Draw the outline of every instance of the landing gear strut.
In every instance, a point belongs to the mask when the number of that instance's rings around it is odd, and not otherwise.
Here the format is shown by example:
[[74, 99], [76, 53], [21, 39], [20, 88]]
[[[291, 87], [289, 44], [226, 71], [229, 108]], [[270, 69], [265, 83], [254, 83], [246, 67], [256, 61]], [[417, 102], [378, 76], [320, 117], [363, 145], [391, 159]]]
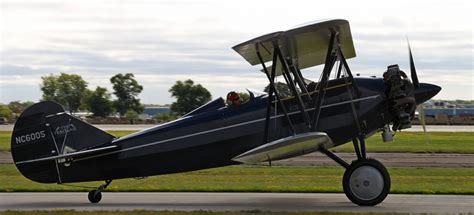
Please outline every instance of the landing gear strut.
[[355, 139], [353, 140], [355, 151], [358, 159], [349, 164], [345, 161], [333, 153], [325, 149], [319, 150], [338, 163], [346, 169], [342, 181], [343, 189], [346, 196], [354, 203], [361, 206], [373, 206], [382, 202], [386, 197], [390, 191], [391, 183], [390, 175], [384, 165], [377, 160], [366, 157], [365, 142], [362, 136], [359, 140]]
[[106, 180], [106, 183], [101, 185], [96, 189], [95, 190], [91, 190], [88, 194], [88, 198], [91, 203], [97, 203], [101, 201], [102, 197], [102, 196], [101, 192], [107, 188], [110, 184], [113, 181], [111, 180]]

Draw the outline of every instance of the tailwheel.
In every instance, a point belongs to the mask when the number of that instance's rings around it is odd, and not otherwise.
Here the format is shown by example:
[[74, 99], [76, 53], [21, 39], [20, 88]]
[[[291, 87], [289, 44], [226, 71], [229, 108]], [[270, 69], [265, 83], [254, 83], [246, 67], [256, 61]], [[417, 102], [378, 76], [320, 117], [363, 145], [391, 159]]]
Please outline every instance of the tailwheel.
[[111, 180], [106, 180], [106, 183], [101, 185], [96, 189], [92, 190], [88, 193], [88, 198], [91, 203], [99, 203], [101, 201], [102, 197], [102, 196], [101, 192], [105, 190], [110, 184], [113, 181]]
[[88, 198], [91, 203], [96, 203], [100, 202], [101, 198], [102, 200], [102, 195], [100, 191], [98, 190], [91, 190], [88, 194]]
[[382, 202], [387, 196], [390, 190], [391, 180], [388, 172], [382, 163], [374, 159], [360, 159], [352, 162], [346, 170], [343, 177], [343, 188], [346, 195], [353, 203], [362, 206], [373, 206]]

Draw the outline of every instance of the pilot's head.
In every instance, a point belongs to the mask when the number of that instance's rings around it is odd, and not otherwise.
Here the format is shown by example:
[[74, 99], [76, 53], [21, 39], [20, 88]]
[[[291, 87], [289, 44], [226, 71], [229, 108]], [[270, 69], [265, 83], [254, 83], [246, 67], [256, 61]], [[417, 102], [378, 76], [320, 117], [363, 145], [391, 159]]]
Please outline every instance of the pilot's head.
[[226, 101], [229, 106], [238, 106], [242, 103], [241, 102], [239, 94], [234, 91], [232, 91], [227, 94], [227, 99]]

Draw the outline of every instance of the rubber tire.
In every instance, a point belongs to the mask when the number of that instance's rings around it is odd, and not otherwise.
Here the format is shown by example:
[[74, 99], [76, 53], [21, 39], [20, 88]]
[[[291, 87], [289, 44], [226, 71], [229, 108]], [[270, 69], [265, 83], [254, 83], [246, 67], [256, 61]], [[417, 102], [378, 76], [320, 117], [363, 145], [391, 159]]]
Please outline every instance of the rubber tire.
[[[374, 206], [382, 202], [386, 198], [390, 191], [391, 181], [389, 173], [383, 164], [378, 161], [374, 159], [365, 159], [357, 160], [353, 161], [349, 167], [346, 170], [343, 177], [343, 187], [345, 195], [354, 203], [361, 206]], [[350, 177], [354, 171], [358, 168], [363, 166], [370, 166], [375, 168], [380, 171], [384, 182], [384, 186], [381, 193], [377, 197], [370, 200], [366, 200], [358, 198], [352, 191], [350, 188]]]
[[97, 192], [97, 190], [91, 190], [88, 194], [88, 198], [91, 204], [92, 203], [99, 203], [101, 201], [102, 197], [102, 196], [101, 192]]

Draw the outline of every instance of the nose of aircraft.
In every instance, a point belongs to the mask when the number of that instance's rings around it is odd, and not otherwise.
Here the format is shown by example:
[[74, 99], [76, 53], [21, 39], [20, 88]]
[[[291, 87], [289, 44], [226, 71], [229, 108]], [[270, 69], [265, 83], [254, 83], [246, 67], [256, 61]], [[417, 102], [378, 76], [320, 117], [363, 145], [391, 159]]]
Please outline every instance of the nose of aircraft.
[[433, 84], [424, 83], [420, 83], [418, 88], [416, 89], [415, 90], [415, 95], [416, 103], [419, 104], [420, 104], [430, 99], [436, 95], [441, 89], [441, 87]]

